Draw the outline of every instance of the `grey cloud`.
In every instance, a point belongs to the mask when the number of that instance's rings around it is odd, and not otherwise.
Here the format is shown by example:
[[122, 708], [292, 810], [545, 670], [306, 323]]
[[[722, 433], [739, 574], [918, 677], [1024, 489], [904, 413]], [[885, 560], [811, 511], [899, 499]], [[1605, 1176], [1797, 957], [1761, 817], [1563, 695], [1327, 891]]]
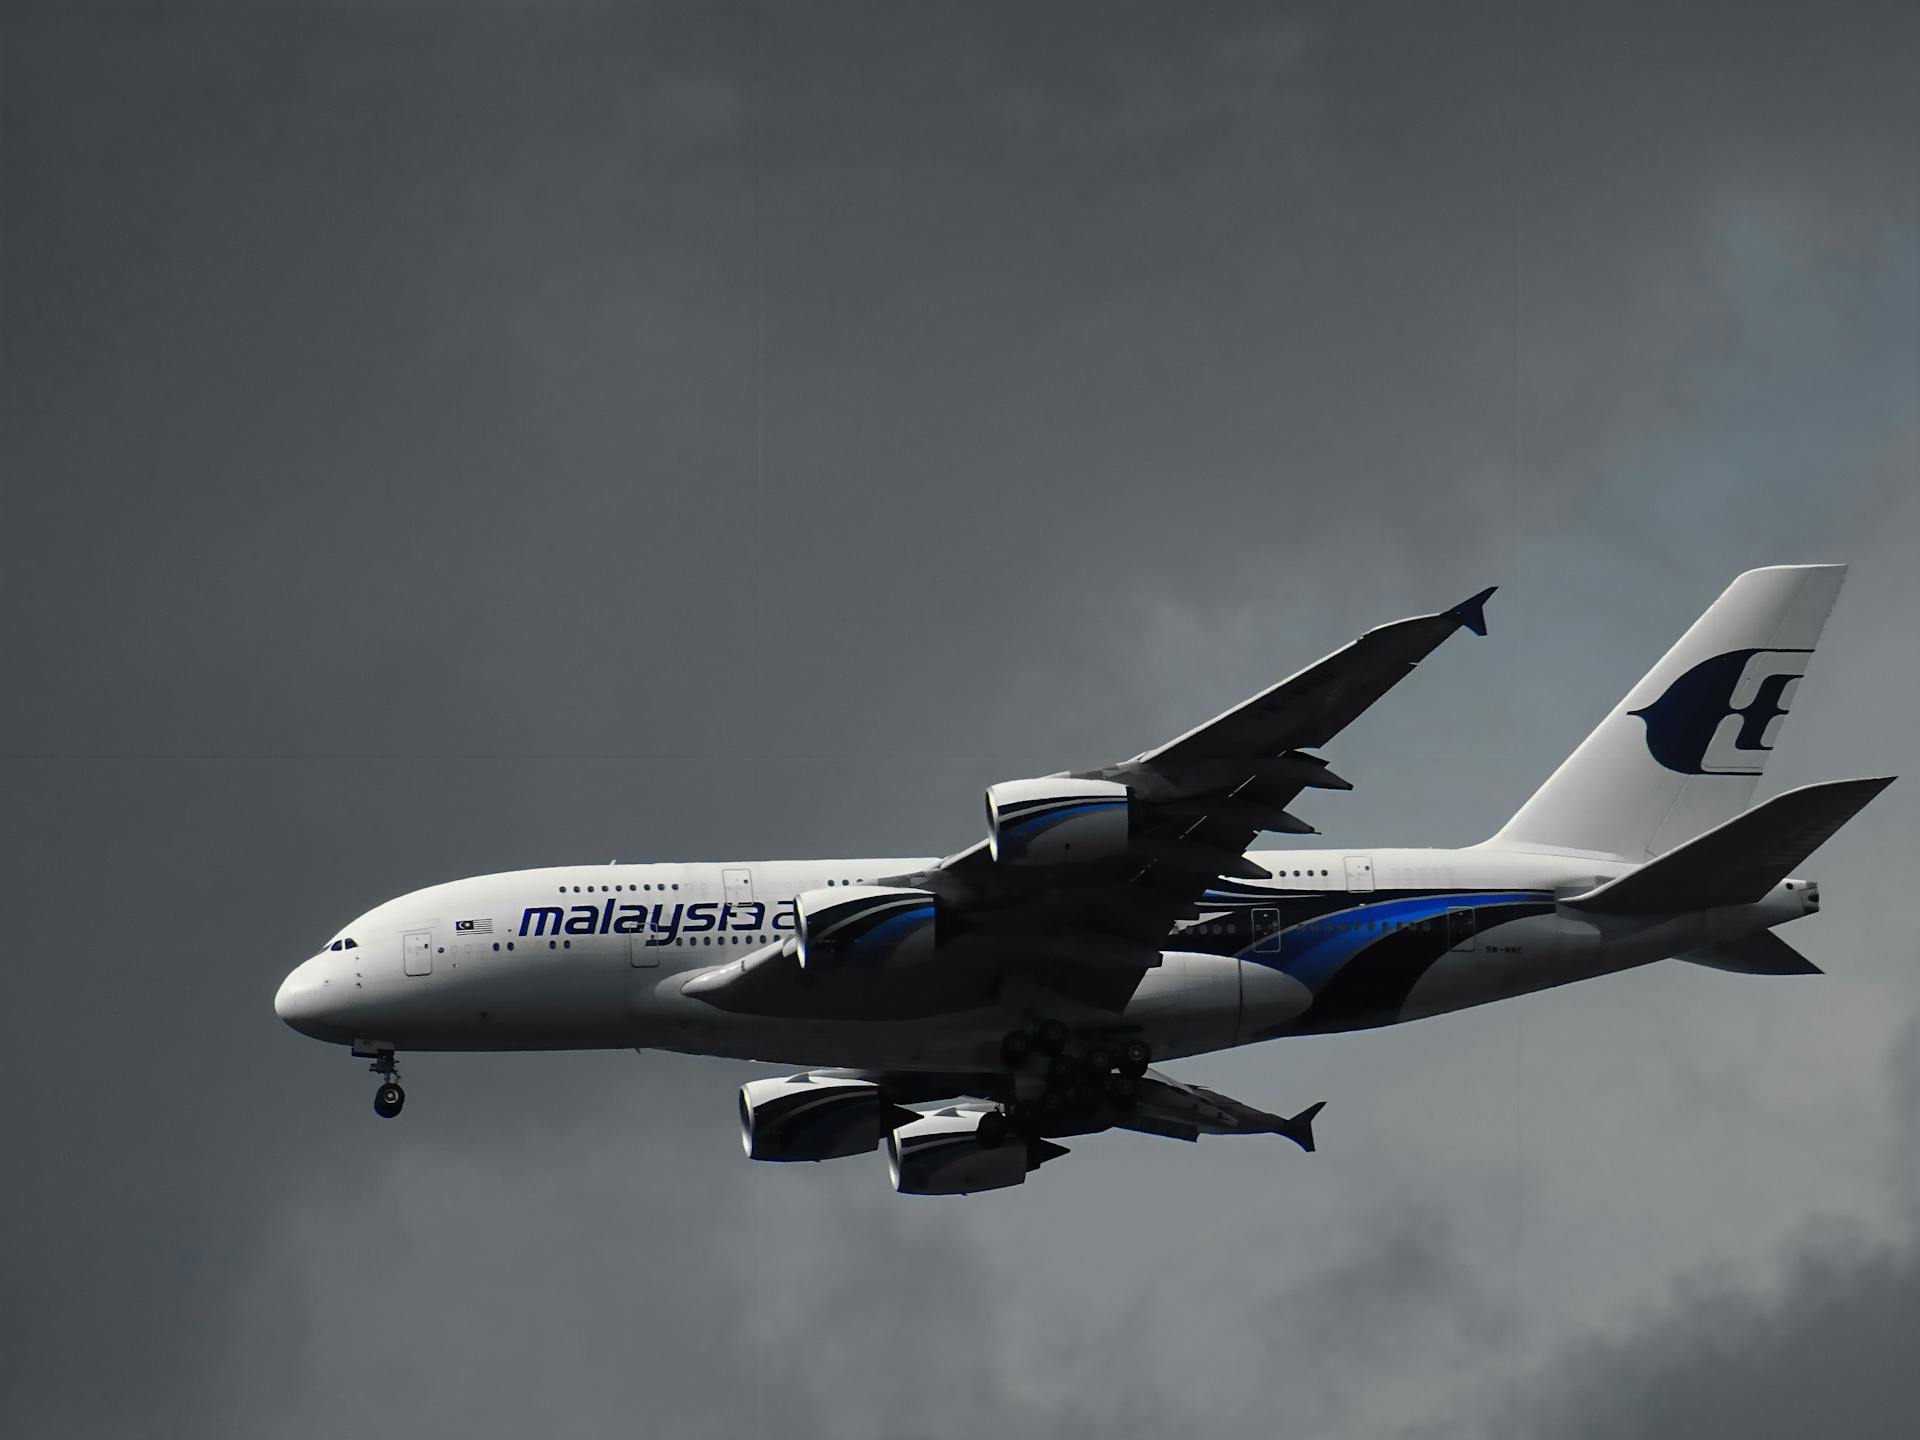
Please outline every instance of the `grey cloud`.
[[1757, 1283], [1810, 1217], [1884, 1206], [1877, 1046], [1910, 1010], [1912, 943], [1888, 897], [1909, 883], [1920, 791], [1898, 786], [1820, 857], [1830, 911], [1796, 937], [1832, 974], [1788, 989], [1668, 967], [1388, 1033], [1208, 1058], [1190, 1073], [1265, 1103], [1332, 1099], [1320, 1155], [1102, 1136], [1019, 1192], [955, 1205], [897, 1202], [877, 1161], [773, 1173], [740, 1160], [729, 1107], [741, 1066], [633, 1055], [412, 1057], [404, 1124], [376, 1127], [359, 1067], [283, 1031], [267, 1007], [279, 975], [350, 914], [418, 883], [566, 859], [935, 853], [975, 839], [983, 783], [1133, 754], [1379, 622], [1503, 582], [1488, 641], [1459, 640], [1337, 747], [1359, 788], [1312, 813], [1335, 843], [1459, 843], [1487, 834], [1735, 570], [1774, 559], [1854, 558], [1858, 569], [1775, 761], [1778, 783], [1904, 766], [1912, 748], [1916, 417], [1913, 9], [1606, 6], [1519, 17], [1509, 5], [1334, 9], [1243, 5], [9, 7], [0, 12], [0, 501], [1, 833], [8, 943], [10, 1185], [1, 1188], [0, 1422], [32, 1434], [312, 1433], [381, 1412], [425, 1433], [926, 1433], [1390, 1433], [1448, 1406], [1540, 1419], [1611, 1382], [1681, 1412], [1699, 1398], [1647, 1348], [1602, 1341], [1675, 1275], [1719, 1265], [1717, 1297], [1643, 1322], [1680, 1343], [1709, 1309], [1766, 1349], [1797, 1330], [1774, 1292], [1823, 1297], [1838, 1331], [1901, 1296], [1911, 1237], [1866, 1227]]
[[1903, 1138], [1892, 1157], [1903, 1219], [1889, 1231], [1855, 1222], [1813, 1222], [1796, 1237], [1766, 1280], [1718, 1271], [1688, 1274], [1673, 1284], [1666, 1299], [1569, 1348], [1530, 1382], [1521, 1405], [1521, 1433], [1576, 1437], [1652, 1437], [1728, 1433], [1764, 1437], [1815, 1433], [1892, 1434], [1906, 1429], [1920, 1393], [1911, 1358], [1911, 1334], [1920, 1306], [1920, 1194], [1911, 1183], [1920, 1142], [1912, 1101], [1920, 1094], [1920, 1024], [1909, 1024], [1889, 1068]]

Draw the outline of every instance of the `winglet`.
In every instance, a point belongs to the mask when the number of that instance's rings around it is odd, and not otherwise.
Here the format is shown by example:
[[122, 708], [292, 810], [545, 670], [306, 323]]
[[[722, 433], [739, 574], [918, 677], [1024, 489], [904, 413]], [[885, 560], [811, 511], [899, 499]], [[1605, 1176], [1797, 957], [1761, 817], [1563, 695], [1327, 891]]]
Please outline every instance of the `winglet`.
[[1453, 607], [1448, 613], [1476, 634], [1483, 637], [1488, 633], [1484, 612], [1485, 603], [1497, 590], [1498, 586], [1491, 586]]
[[1298, 1144], [1303, 1151], [1313, 1153], [1316, 1147], [1312, 1129], [1312, 1121], [1324, 1107], [1325, 1101], [1313, 1104], [1295, 1116], [1280, 1121], [1273, 1126], [1274, 1132]]

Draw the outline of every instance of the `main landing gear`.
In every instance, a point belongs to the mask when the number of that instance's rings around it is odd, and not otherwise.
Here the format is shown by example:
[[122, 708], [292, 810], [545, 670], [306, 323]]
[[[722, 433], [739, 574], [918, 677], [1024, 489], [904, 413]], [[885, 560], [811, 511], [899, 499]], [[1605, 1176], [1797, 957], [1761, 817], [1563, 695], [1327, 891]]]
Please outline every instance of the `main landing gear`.
[[1072, 1033], [1062, 1022], [1052, 1019], [1033, 1021], [1003, 1037], [999, 1056], [1008, 1069], [1020, 1073], [1039, 1063], [1044, 1082], [1037, 1096], [1018, 1100], [1004, 1111], [987, 1115], [978, 1132], [982, 1144], [992, 1148], [1014, 1131], [1036, 1134], [1096, 1121], [1101, 1109], [1124, 1113], [1136, 1104], [1139, 1078], [1150, 1064], [1151, 1051], [1145, 1040], [1135, 1037], [1116, 1042], [1091, 1036], [1083, 1046], [1074, 1046]]
[[400, 1113], [405, 1101], [405, 1093], [398, 1081], [400, 1077], [395, 1054], [392, 1050], [375, 1051], [369, 1070], [384, 1077], [383, 1083], [377, 1088], [374, 1100], [374, 1112], [382, 1118], [394, 1118]]

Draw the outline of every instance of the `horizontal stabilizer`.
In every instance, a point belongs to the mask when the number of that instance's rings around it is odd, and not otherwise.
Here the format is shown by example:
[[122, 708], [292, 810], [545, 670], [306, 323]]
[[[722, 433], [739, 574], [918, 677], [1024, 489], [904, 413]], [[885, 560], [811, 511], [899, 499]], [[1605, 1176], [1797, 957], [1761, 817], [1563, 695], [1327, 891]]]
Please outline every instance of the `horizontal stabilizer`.
[[1892, 781], [1892, 777], [1827, 782], [1787, 791], [1602, 886], [1563, 902], [1570, 906], [1599, 913], [1634, 914], [1674, 913], [1758, 902]]
[[1687, 962], [1732, 973], [1775, 976], [1821, 974], [1821, 970], [1771, 930], [1676, 957]]

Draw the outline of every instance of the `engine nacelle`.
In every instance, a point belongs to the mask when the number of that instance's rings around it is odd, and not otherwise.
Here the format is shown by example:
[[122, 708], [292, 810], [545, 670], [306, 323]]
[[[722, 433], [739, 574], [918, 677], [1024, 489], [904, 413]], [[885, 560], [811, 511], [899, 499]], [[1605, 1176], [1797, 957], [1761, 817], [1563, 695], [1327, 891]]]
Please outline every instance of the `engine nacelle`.
[[928, 891], [900, 887], [850, 886], [809, 890], [796, 897], [796, 937], [800, 967], [818, 972], [843, 964], [896, 968], [932, 961], [937, 946], [938, 912], [936, 897]]
[[1018, 865], [1042, 865], [1095, 861], [1123, 852], [1129, 841], [1136, 804], [1127, 786], [1111, 781], [1053, 777], [997, 783], [985, 792], [990, 850], [996, 862]]
[[[887, 1138], [888, 1165], [896, 1192], [921, 1195], [955, 1195], [1021, 1185], [1032, 1167], [1027, 1141], [1006, 1131], [1003, 1118], [994, 1112], [949, 1107], [893, 1130]], [[983, 1136], [982, 1123], [989, 1114], [995, 1117]]]
[[743, 1146], [749, 1159], [779, 1162], [815, 1161], [867, 1153], [874, 1149], [899, 1111], [886, 1102], [878, 1085], [858, 1079], [803, 1074], [785, 1078], [756, 1080], [742, 1087], [738, 1101]]

